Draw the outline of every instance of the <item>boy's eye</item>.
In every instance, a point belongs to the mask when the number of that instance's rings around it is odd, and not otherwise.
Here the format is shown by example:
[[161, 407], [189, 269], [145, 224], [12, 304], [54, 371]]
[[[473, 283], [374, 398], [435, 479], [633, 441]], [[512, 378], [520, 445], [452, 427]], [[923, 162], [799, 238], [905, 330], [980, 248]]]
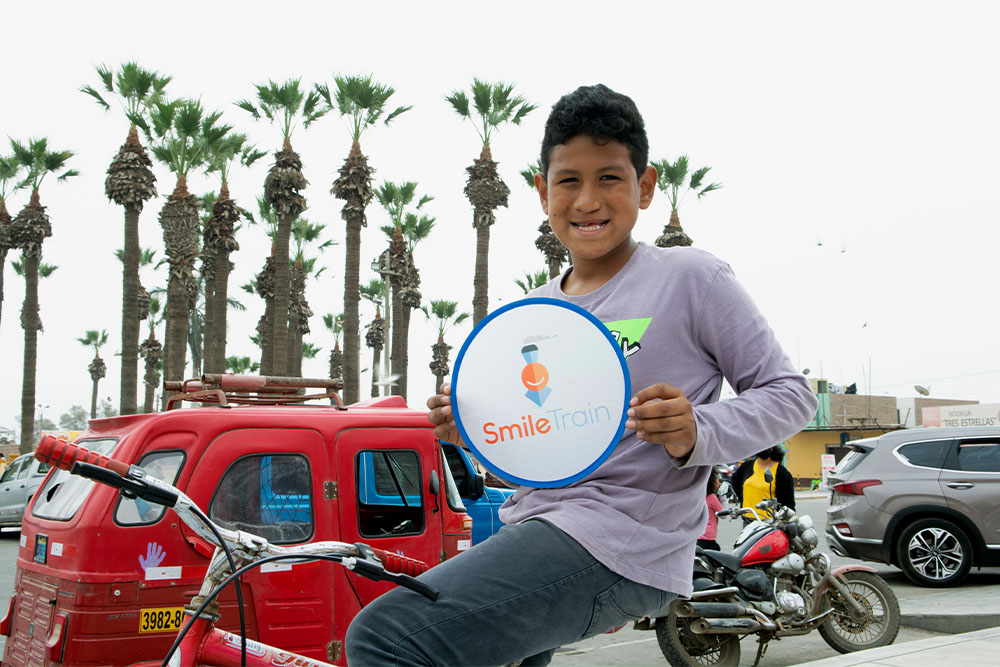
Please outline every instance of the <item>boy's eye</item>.
[[606, 174], [601, 177], [601, 180], [608, 181], [614, 181], [621, 180], [617, 175], [611, 174]]
[[558, 181], [559, 184], [575, 183], [578, 179], [575, 177], [566, 177], [559, 180]]

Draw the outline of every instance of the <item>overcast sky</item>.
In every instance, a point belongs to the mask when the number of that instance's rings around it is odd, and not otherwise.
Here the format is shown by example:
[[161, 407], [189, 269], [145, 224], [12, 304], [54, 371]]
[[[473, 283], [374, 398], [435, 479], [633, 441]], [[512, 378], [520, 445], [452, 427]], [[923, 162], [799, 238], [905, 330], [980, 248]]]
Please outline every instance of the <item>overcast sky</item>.
[[[512, 192], [509, 207], [498, 211], [491, 244], [491, 309], [522, 295], [513, 280], [545, 266], [533, 243], [544, 214], [517, 172], [536, 158], [547, 110], [564, 92], [599, 81], [634, 98], [645, 117], [654, 160], [688, 154], [694, 166], [709, 165], [723, 189], [681, 204], [681, 222], [696, 244], [729, 262], [768, 319], [795, 365], [878, 395], [915, 396], [914, 384], [929, 387], [932, 396], [1000, 403], [1000, 354], [996, 289], [1000, 164], [997, 7], [987, 2], [697, 3], [480, 3], [48, 2], [6, 3], [0, 47], [0, 138], [48, 136], [51, 148], [72, 150], [80, 176], [65, 183], [44, 182], [40, 196], [51, 218], [53, 234], [44, 244], [44, 260], [60, 268], [40, 285], [41, 318], [36, 402], [53, 421], [73, 404], [89, 407], [91, 350], [75, 341], [88, 329], [107, 329], [111, 340], [102, 352], [109, 369], [99, 391], [118, 405], [121, 269], [112, 252], [122, 246], [123, 211], [103, 196], [104, 173], [129, 129], [120, 111], [105, 112], [78, 88], [99, 83], [94, 66], [133, 60], [174, 77], [169, 94], [198, 97], [270, 153], [281, 145], [279, 129], [254, 121], [232, 102], [253, 94], [253, 84], [294, 77], [332, 84], [333, 74], [367, 74], [396, 88], [393, 105], [413, 104], [413, 110], [363, 136], [362, 148], [381, 180], [416, 180], [435, 200], [426, 207], [438, 226], [415, 253], [425, 299], [456, 299], [470, 313], [475, 241], [471, 208], [462, 190], [481, 145], [473, 127], [457, 118], [443, 96], [478, 78], [508, 81], [539, 108], [519, 126], [505, 126], [492, 143], [493, 156]], [[315, 314], [310, 341], [324, 349], [319, 358], [304, 363], [305, 375], [325, 376], [332, 341], [319, 315], [343, 310], [344, 225], [329, 186], [350, 148], [349, 129], [334, 115], [292, 136], [307, 178], [308, 220], [328, 224], [325, 237], [339, 242], [321, 260], [328, 268], [306, 295]], [[0, 340], [0, 426], [19, 428], [23, 332], [17, 323], [24, 285], [11, 268], [14, 252], [6, 260]], [[242, 231], [230, 290], [249, 310], [231, 314], [228, 354], [258, 355], [248, 338], [262, 311], [262, 301], [237, 289], [260, 269], [268, 249], [260, 227]], [[415, 312], [411, 325], [409, 401], [420, 406], [434, 383], [427, 365], [436, 329]], [[148, 203], [139, 222], [141, 246], [163, 248], [157, 214], [175, 182], [165, 167], [155, 166], [160, 197]], [[249, 208], [260, 193], [270, 157], [232, 175], [232, 196]], [[389, 220], [373, 202], [362, 246], [362, 282], [374, 277], [365, 267], [385, 246], [378, 227]], [[635, 237], [651, 244], [669, 218], [668, 200], [659, 192], [636, 226]], [[448, 332], [453, 358], [471, 327], [464, 324]], [[195, 174], [188, 185], [197, 194], [217, 186], [214, 180]], [[147, 287], [165, 281], [165, 270], [142, 274]], [[21, 191], [7, 200], [13, 215], [28, 201]]]

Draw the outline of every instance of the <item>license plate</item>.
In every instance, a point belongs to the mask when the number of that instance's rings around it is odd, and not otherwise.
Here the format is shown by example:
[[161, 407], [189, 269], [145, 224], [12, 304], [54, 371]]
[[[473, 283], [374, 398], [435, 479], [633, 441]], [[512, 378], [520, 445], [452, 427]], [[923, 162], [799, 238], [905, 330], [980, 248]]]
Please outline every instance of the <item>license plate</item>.
[[168, 608], [152, 608], [140, 610], [140, 633], [171, 632], [175, 632], [181, 627], [184, 616], [184, 607], [170, 607]]

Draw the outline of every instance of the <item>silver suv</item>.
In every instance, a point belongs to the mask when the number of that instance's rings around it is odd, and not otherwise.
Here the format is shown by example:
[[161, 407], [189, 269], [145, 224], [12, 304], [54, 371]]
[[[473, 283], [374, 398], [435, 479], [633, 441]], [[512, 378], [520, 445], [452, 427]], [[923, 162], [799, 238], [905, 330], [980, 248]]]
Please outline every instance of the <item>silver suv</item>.
[[31, 454], [23, 454], [10, 463], [0, 477], [0, 527], [19, 526], [28, 502], [35, 493], [51, 467], [39, 461]]
[[843, 458], [828, 480], [832, 488], [831, 505], [827, 511], [826, 535], [832, 550], [839, 555], [896, 565], [916, 584], [937, 587], [956, 585], [965, 578], [972, 566], [1000, 566], [1000, 427], [965, 427], [961, 428], [922, 428], [891, 432], [876, 438], [848, 442], [851, 451]]

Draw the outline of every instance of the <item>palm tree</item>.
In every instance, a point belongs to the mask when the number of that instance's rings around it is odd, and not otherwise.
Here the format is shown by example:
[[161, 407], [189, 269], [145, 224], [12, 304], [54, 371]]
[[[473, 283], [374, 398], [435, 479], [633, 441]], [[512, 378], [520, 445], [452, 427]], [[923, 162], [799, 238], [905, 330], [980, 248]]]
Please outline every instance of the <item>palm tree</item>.
[[335, 345], [331, 352], [329, 360], [329, 375], [330, 379], [342, 379], [343, 375], [343, 356], [340, 346], [340, 338], [343, 332], [344, 324], [344, 316], [342, 313], [335, 316], [331, 313], [328, 313], [323, 316], [323, 321], [326, 328], [334, 335], [335, 341]]
[[[277, 233], [278, 222], [272, 206], [261, 196], [257, 200], [260, 222], [265, 225], [265, 233], [272, 243], [271, 253], [265, 258], [264, 265], [251, 282], [240, 287], [249, 294], [256, 294], [264, 300], [264, 311], [257, 324], [257, 342], [261, 351], [261, 360], [259, 364], [259, 370], [262, 375], [271, 375], [273, 367], [273, 348], [270, 344], [271, 339], [274, 303], [274, 240]], [[251, 224], [256, 224], [257, 220], [251, 216]]]
[[661, 236], [656, 239], [655, 243], [658, 247], [689, 246], [694, 242], [681, 228], [678, 212], [683, 190], [694, 191], [699, 199], [707, 193], [721, 188], [723, 184], [716, 182], [702, 188], [702, 181], [712, 167], [703, 167], [692, 172], [688, 180], [689, 163], [687, 155], [682, 155], [672, 164], [666, 159], [652, 163], [658, 174], [657, 184], [660, 190], [664, 192], [670, 201], [671, 209], [670, 219]]
[[524, 294], [528, 294], [532, 290], [544, 285], [550, 280], [548, 272], [543, 269], [533, 273], [525, 272], [523, 279], [515, 279], [514, 281], [522, 290]]
[[159, 371], [162, 367], [163, 349], [162, 345], [156, 338], [155, 329], [162, 321], [164, 316], [160, 299], [156, 296], [151, 296], [147, 316], [149, 331], [147, 338], [142, 342], [139, 348], [139, 353], [145, 362], [144, 387], [144, 413], [150, 413], [154, 411], [155, 392], [159, 384]]
[[[562, 264], [569, 260], [568, 251], [552, 231], [547, 217], [538, 228], [540, 234], [535, 241], [536, 248], [544, 255], [548, 268], [548, 278], [554, 278], [560, 274]], [[536, 160], [535, 163], [530, 164], [524, 169], [519, 172], [526, 182], [529, 188], [535, 190], [534, 180], [535, 174], [540, 172], [542, 168], [540, 160]]]
[[373, 80], [372, 75], [364, 76], [335, 76], [336, 91], [332, 91], [325, 83], [316, 87], [328, 110], [335, 108], [341, 116], [350, 119], [353, 145], [332, 186], [331, 192], [337, 198], [346, 201], [341, 213], [346, 225], [346, 245], [344, 304], [344, 332], [345, 353], [343, 378], [344, 382], [343, 396], [345, 403], [353, 403], [360, 399], [360, 335], [359, 302], [361, 230], [367, 223], [365, 211], [373, 196], [372, 181], [373, 170], [361, 150], [360, 143], [362, 134], [381, 119], [386, 126], [396, 117], [413, 107], [401, 106], [386, 114], [388, 100], [395, 92], [393, 88]]
[[379, 279], [371, 279], [367, 285], [360, 286], [359, 290], [362, 297], [372, 302], [376, 309], [375, 317], [366, 327], [366, 345], [373, 350], [371, 396], [376, 398], [379, 394], [379, 386], [375, 369], [380, 368], [380, 355], [385, 346], [385, 322], [381, 316], [381, 306], [385, 297], [386, 285], [384, 281]]
[[168, 167], [176, 176], [176, 185], [160, 212], [165, 251], [170, 267], [167, 291], [164, 369], [164, 379], [170, 381], [182, 380], [185, 373], [190, 304], [197, 299], [197, 289], [194, 277], [194, 265], [199, 253], [200, 218], [198, 199], [187, 190], [187, 179], [192, 170], [205, 164], [206, 159], [232, 128], [220, 123], [221, 112], [206, 113], [199, 101], [181, 99], [168, 102], [156, 102], [151, 116], [152, 130], [148, 135], [154, 157]]
[[278, 223], [272, 251], [274, 270], [274, 300], [269, 339], [261, 338], [271, 349], [272, 374], [288, 375], [288, 312], [290, 288], [289, 248], [293, 221], [306, 209], [306, 200], [300, 193], [308, 183], [303, 175], [301, 159], [292, 148], [290, 137], [300, 115], [305, 128], [327, 112], [319, 107], [319, 96], [315, 91], [303, 92], [300, 86], [300, 79], [290, 79], [282, 85], [269, 80], [267, 85], [255, 84], [257, 104], [245, 99], [237, 102], [237, 106], [247, 111], [259, 120], [262, 113], [270, 122], [279, 124], [283, 137], [282, 149], [275, 153], [275, 160], [264, 182], [264, 198], [274, 209]]
[[449, 351], [452, 346], [446, 344], [443, 337], [446, 331], [452, 326], [460, 323], [469, 317], [469, 313], [465, 312], [456, 315], [458, 302], [443, 300], [431, 300], [431, 306], [430, 310], [425, 306], [420, 308], [428, 320], [435, 316], [438, 321], [438, 338], [436, 343], [432, 345], [432, 360], [429, 367], [435, 376], [435, 385], [433, 393], [438, 393], [445, 377], [450, 373], [449, 360]]
[[220, 178], [219, 196], [212, 204], [210, 217], [206, 220], [203, 228], [202, 269], [205, 291], [204, 346], [204, 367], [206, 373], [221, 373], [225, 370], [226, 349], [228, 284], [231, 269], [230, 254], [240, 248], [235, 238], [238, 220], [249, 215], [230, 198], [228, 183], [231, 167], [237, 162], [247, 167], [266, 154], [247, 143], [246, 134], [229, 134], [208, 155], [209, 172], [217, 172]]
[[243, 374], [256, 373], [260, 367], [259, 363], [253, 362], [249, 356], [230, 356], [226, 358], [226, 371], [235, 374]]
[[[139, 217], [145, 202], [156, 195], [151, 160], [139, 140], [137, 127], [149, 133], [148, 114], [153, 104], [161, 99], [165, 88], [172, 78], [140, 67], [135, 61], [122, 64], [117, 73], [102, 64], [97, 69], [105, 94], [117, 98], [130, 124], [126, 140], [109, 166], [105, 183], [105, 193], [108, 198], [125, 209], [122, 295], [122, 330], [120, 396], [120, 413], [125, 416], [137, 412], [137, 389], [139, 326], [138, 306], [139, 282]], [[110, 110], [110, 105], [103, 95], [91, 86], [86, 84], [81, 90], [92, 97], [106, 110]]]
[[[41, 259], [43, 241], [52, 234], [50, 220], [40, 202], [39, 187], [48, 174], [63, 170], [73, 153], [69, 151], [49, 151], [46, 138], [30, 139], [26, 145], [11, 139], [15, 163], [28, 174], [21, 184], [32, 189], [29, 202], [14, 218], [10, 226], [10, 236], [13, 247], [21, 249], [25, 287], [25, 295], [21, 315], [21, 323], [25, 333], [24, 342], [20, 452], [27, 453], [34, 449], [32, 440], [34, 421], [37, 360], [37, 335], [42, 326], [39, 317], [38, 290], [39, 266]], [[76, 170], [68, 169], [58, 176], [59, 182], [78, 174]]]
[[[501, 206], [507, 206], [510, 191], [497, 172], [497, 163], [492, 160], [490, 142], [502, 125], [508, 122], [518, 125], [525, 116], [537, 107], [529, 103], [522, 97], [513, 95], [514, 84], [485, 82], [475, 78], [472, 87], [472, 108], [469, 98], [464, 91], [455, 91], [446, 98], [460, 116], [472, 122], [482, 142], [481, 154], [467, 170], [469, 178], [464, 191], [474, 209], [474, 227], [477, 233], [473, 306], [473, 320], [475, 325], [486, 316], [488, 308], [488, 264], [490, 228], [495, 221], [494, 211]], [[478, 118], [473, 118], [473, 110]]]
[[420, 307], [419, 274], [413, 262], [413, 250], [418, 242], [427, 237], [435, 224], [435, 218], [418, 214], [426, 203], [432, 201], [433, 197], [426, 195], [421, 196], [413, 211], [406, 210], [416, 196], [417, 183], [411, 181], [398, 185], [386, 180], [375, 192], [375, 196], [388, 214], [393, 224], [380, 228], [390, 240], [389, 255], [389, 272], [392, 289], [391, 360], [391, 373], [400, 377], [395, 392], [406, 397], [408, 356], [408, 331], [410, 310]]
[[[293, 224], [293, 237], [295, 244], [295, 252], [292, 260], [291, 275], [289, 319], [289, 343], [288, 356], [290, 365], [289, 374], [294, 377], [300, 377], [304, 350], [303, 336], [310, 332], [308, 320], [313, 314], [305, 297], [306, 285], [310, 277], [317, 278], [325, 271], [326, 267], [317, 267], [318, 257], [307, 257], [306, 254], [312, 244], [316, 243], [326, 226], [322, 224], [312, 223], [305, 219], [299, 217]], [[316, 250], [321, 253], [330, 246], [335, 245], [335, 241], [328, 240], [315, 246]]]
[[7, 186], [10, 181], [16, 180], [20, 167], [12, 157], [0, 156], [0, 313], [2, 313], [3, 291], [3, 275], [6, 257], [9, 250], [16, 248], [13, 244], [11, 237], [11, 229], [12, 219], [6, 207]]
[[87, 330], [84, 336], [76, 340], [86, 346], [94, 348], [95, 356], [88, 367], [93, 384], [91, 406], [91, 419], [96, 418], [97, 412], [98, 385], [100, 379], [106, 376], [106, 366], [99, 354], [99, 350], [108, 340], [108, 335], [106, 330]]

